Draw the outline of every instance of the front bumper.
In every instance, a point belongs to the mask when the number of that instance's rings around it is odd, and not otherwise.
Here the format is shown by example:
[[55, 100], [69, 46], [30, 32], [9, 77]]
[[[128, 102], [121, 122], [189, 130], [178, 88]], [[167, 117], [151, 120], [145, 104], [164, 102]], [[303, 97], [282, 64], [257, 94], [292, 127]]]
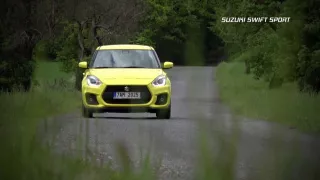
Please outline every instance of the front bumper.
[[[166, 85], [162, 87], [153, 87], [150, 83], [149, 85], [145, 85], [145, 89], [151, 94], [148, 94], [148, 100], [144, 102], [123, 102], [119, 103], [113, 102], [111, 99], [108, 104], [105, 97], [107, 88], [112, 87], [114, 85], [109, 85], [102, 87], [97, 88], [93, 87], [83, 86], [82, 90], [82, 94], [83, 104], [86, 108], [93, 112], [154, 112], [158, 109], [162, 109], [170, 107], [171, 101], [171, 85]], [[135, 84], [131, 86], [136, 86]], [[110, 91], [107, 92], [110, 93]]]

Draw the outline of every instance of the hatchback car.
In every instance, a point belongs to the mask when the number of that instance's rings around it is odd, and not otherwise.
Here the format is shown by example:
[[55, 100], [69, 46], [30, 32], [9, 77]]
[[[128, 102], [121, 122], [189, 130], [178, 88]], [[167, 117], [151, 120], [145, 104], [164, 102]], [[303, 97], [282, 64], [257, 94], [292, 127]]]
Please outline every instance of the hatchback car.
[[82, 84], [82, 113], [84, 117], [89, 118], [93, 117], [93, 113], [115, 112], [122, 113], [144, 112], [155, 113], [157, 118], [162, 119], [170, 119], [171, 115], [171, 83], [166, 73], [163, 69], [168, 69], [173, 67], [173, 62], [165, 62], [161, 64], [156, 52], [153, 47], [142, 45], [133, 45], [107, 45], [98, 47], [95, 52], [90, 63], [84, 62], [79, 62], [79, 67], [85, 69]]

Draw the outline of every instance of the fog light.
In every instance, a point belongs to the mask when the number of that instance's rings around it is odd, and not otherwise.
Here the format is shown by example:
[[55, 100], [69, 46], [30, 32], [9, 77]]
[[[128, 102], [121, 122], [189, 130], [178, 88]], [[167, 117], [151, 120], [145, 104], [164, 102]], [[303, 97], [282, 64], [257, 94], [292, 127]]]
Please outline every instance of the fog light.
[[167, 93], [162, 93], [164, 94], [159, 94], [157, 97], [156, 105], [162, 105], [166, 104], [168, 95]]
[[86, 99], [87, 103], [93, 105], [97, 105], [98, 103], [97, 99], [95, 94], [87, 93], [86, 94]]

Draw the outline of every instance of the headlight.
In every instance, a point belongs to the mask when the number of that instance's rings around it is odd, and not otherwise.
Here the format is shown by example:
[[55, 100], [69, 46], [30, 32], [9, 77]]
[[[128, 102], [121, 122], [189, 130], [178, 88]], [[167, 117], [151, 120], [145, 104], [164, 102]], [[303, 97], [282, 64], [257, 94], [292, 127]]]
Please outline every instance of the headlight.
[[86, 77], [87, 83], [89, 86], [96, 86], [97, 87], [101, 85], [102, 84], [100, 80], [95, 76], [91, 75], [89, 75]]
[[165, 75], [161, 75], [159, 76], [153, 80], [152, 85], [156, 87], [161, 86], [167, 85], [166, 84], [166, 76]]

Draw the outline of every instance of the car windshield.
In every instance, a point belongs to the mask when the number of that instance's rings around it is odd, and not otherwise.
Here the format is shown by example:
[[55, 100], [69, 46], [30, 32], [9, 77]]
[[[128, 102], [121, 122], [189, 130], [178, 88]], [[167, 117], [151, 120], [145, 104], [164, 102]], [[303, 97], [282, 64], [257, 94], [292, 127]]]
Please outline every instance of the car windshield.
[[98, 50], [96, 56], [91, 64], [91, 68], [160, 68], [160, 65], [154, 51], [152, 50]]

